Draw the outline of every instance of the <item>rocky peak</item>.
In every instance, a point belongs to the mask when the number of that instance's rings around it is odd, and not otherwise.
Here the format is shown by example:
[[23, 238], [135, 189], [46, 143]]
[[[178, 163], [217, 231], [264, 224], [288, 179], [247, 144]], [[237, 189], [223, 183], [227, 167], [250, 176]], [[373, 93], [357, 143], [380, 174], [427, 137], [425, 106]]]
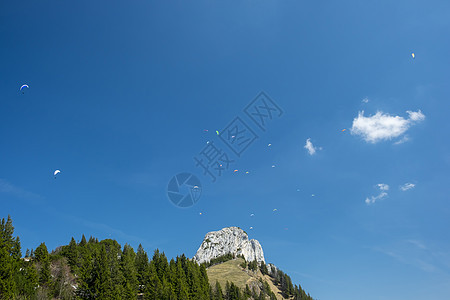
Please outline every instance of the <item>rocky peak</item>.
[[242, 254], [246, 260], [249, 261], [265, 262], [263, 251], [259, 242], [255, 239], [249, 240], [247, 233], [238, 227], [228, 227], [220, 230], [207, 233], [201, 245], [193, 259], [199, 263], [207, 262], [217, 257], [231, 253], [237, 256]]

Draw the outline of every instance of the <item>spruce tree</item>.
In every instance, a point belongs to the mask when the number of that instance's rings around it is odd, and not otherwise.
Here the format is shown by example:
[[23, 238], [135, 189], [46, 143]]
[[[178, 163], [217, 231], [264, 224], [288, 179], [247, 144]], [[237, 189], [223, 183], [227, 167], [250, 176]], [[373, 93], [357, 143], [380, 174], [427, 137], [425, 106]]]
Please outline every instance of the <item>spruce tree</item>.
[[120, 268], [124, 278], [123, 284], [124, 294], [124, 298], [129, 299], [136, 299], [137, 289], [138, 291], [138, 285], [136, 268], [134, 263], [136, 254], [135, 254], [133, 249], [129, 244], [125, 244], [122, 254], [120, 264]]
[[76, 271], [78, 267], [78, 259], [79, 261], [78, 253], [77, 244], [73, 236], [70, 242], [65, 251], [65, 256], [67, 257], [69, 266], [72, 268], [72, 271], [76, 272]]
[[79, 244], [80, 247], [82, 247], [86, 246], [87, 242], [84, 234], [82, 234], [82, 236], [81, 240]]
[[147, 282], [146, 279], [146, 275], [148, 272], [149, 265], [148, 256], [146, 252], [144, 250], [141, 244], [139, 244], [135, 259], [135, 265], [137, 273], [138, 286], [140, 293], [144, 292], [145, 286]]
[[0, 295], [7, 299], [13, 298], [14, 293], [16, 289], [16, 285], [14, 279], [14, 275], [18, 271], [17, 252], [17, 247], [16, 243], [18, 240], [13, 237], [14, 232], [14, 228], [12, 224], [12, 218], [8, 215], [7, 221], [3, 217], [0, 223]]
[[220, 283], [217, 281], [216, 281], [214, 295], [214, 299], [217, 300], [222, 300], [225, 298], [223, 297], [223, 293]]
[[39, 274], [39, 283], [42, 285], [49, 285], [51, 277], [50, 272], [50, 260], [47, 248], [45, 244], [46, 243], [42, 243], [36, 248], [35, 253], [35, 259], [37, 263], [39, 263], [40, 267]]
[[186, 276], [183, 269], [181, 259], [177, 257], [176, 263], [176, 267], [175, 280], [176, 278], [175, 290], [177, 297], [178, 300], [189, 300], [189, 289], [187, 285]]

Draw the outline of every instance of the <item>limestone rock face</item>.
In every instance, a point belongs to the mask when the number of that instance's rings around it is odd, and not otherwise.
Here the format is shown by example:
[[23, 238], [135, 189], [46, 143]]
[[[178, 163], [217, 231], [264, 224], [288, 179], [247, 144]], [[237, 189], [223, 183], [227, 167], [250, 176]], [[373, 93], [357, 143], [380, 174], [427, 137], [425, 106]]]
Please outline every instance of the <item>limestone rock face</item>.
[[237, 227], [228, 227], [220, 230], [207, 233], [201, 245], [193, 259], [200, 264], [200, 263], [207, 262], [214, 258], [231, 253], [237, 256], [242, 254], [248, 262], [256, 260], [258, 263], [265, 262], [263, 251], [259, 242], [255, 239], [249, 240], [246, 232]]

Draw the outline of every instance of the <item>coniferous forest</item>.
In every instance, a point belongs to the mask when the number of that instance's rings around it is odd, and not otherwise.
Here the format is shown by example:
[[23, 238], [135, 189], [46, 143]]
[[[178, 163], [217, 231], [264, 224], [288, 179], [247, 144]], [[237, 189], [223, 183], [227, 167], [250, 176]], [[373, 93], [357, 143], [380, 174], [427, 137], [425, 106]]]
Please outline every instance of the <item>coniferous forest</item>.
[[[87, 240], [84, 235], [78, 243], [73, 237], [68, 245], [59, 247], [50, 253], [43, 242], [34, 250], [27, 249], [23, 258], [19, 237], [14, 235], [14, 229], [11, 216], [6, 219], [2, 219], [0, 225], [0, 299], [156, 299], [187, 300], [191, 299], [208, 300], [223, 299], [227, 300], [256, 299], [276, 299], [267, 284], [262, 284], [262, 290], [257, 293], [248, 288], [241, 290], [231, 282], [222, 288], [217, 282], [213, 287], [209, 283], [205, 264], [200, 265], [182, 255], [168, 260], [165, 254], [157, 249], [150, 258], [140, 244], [136, 252], [131, 246], [126, 244], [122, 247], [115, 240], [107, 239], [100, 241], [92, 236]], [[299, 286], [293, 285], [288, 275], [279, 270], [273, 279], [286, 298], [294, 299], [313, 300]], [[261, 265], [261, 272], [267, 272], [266, 265]]]

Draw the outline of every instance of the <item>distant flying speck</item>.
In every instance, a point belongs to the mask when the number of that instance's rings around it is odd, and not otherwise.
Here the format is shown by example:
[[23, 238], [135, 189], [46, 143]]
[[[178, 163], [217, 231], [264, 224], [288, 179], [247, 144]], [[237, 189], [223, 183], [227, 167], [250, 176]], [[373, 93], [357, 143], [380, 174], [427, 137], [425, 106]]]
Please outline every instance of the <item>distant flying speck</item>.
[[202, 212], [198, 213], [201, 215], [202, 215]]
[[234, 172], [238, 172], [238, 169], [235, 169]]
[[56, 175], [62, 171], [59, 170], [55, 170], [54, 173], [55, 178], [56, 180]]
[[274, 211], [274, 212], [278, 210], [276, 208], [272, 210]]
[[272, 165], [272, 168], [275, 168], [275, 165]]
[[342, 129], [341, 132], [347, 131], [346, 130], [346, 129]]
[[313, 194], [310, 196], [314, 197], [316, 195]]
[[208, 132], [208, 129], [204, 129], [204, 132]]
[[216, 134], [219, 135], [219, 131], [216, 130]]
[[297, 192], [301, 191], [299, 190], [301, 189], [297, 189]]
[[411, 55], [413, 59], [415, 58], [415, 54], [413, 52]]
[[250, 227], [250, 230], [254, 229], [252, 228], [254, 227]]
[[268, 147], [269, 147], [273, 144], [271, 144], [269, 142]]
[[255, 215], [253, 213], [249, 216], [253, 217]]
[[249, 174], [249, 171], [244, 172], [247, 174]]

